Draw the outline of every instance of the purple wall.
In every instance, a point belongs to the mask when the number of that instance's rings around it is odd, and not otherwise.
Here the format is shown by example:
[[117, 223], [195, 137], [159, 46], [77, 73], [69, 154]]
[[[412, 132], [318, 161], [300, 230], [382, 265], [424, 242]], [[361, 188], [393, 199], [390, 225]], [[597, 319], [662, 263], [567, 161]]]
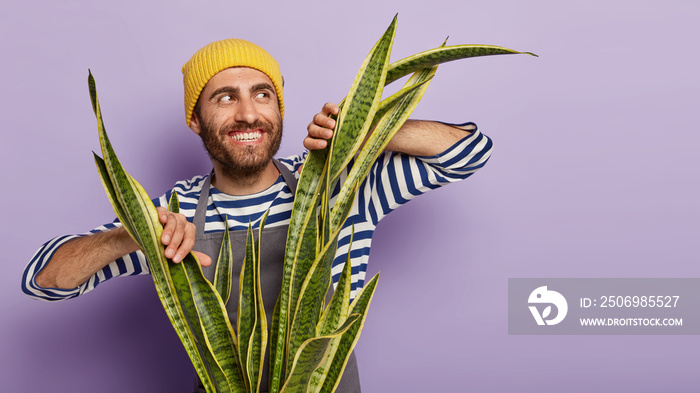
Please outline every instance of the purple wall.
[[700, 220], [696, 114], [700, 84], [697, 47], [699, 6], [693, 1], [600, 1], [577, 2], [500, 0], [485, 2], [348, 1], [343, 3], [302, 1], [260, 5], [256, 2], [126, 0], [108, 3], [82, 0], [29, 2], [10, 0], [0, 15], [3, 140], [0, 146], [5, 274], [0, 276], [1, 310], [0, 392], [187, 392], [183, 384], [191, 377], [188, 360], [164, 315], [148, 277], [113, 280], [82, 298], [55, 304], [33, 301], [20, 293], [20, 273], [40, 244], [58, 234], [82, 232], [113, 218], [90, 155], [99, 146], [86, 85], [88, 67], [96, 76], [107, 129], [127, 169], [155, 196], [165, 191], [174, 181], [209, 169], [199, 141], [184, 125], [180, 66], [204, 43], [227, 37], [246, 38], [263, 46], [280, 61], [285, 77], [286, 134], [281, 154], [300, 152], [306, 125], [325, 101], [337, 101], [345, 95], [359, 64], [397, 11], [400, 17], [393, 59], [437, 46], [449, 35], [451, 43], [495, 44], [538, 53], [541, 57], [516, 56], [475, 59], [442, 66], [414, 117], [458, 122], [472, 120], [496, 142], [491, 162], [471, 179], [425, 195], [385, 219], [375, 235], [369, 274], [383, 273], [358, 350], [365, 392], [480, 392], [697, 391], [698, 336], [507, 336], [507, 277], [700, 277]]

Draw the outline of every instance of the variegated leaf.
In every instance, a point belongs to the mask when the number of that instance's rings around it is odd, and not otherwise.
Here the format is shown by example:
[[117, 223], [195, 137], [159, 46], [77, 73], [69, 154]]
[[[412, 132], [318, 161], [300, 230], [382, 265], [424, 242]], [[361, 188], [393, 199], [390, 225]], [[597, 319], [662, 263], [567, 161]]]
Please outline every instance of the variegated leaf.
[[216, 268], [214, 280], [214, 286], [225, 304], [228, 303], [230, 297], [232, 280], [233, 259], [232, 248], [230, 238], [228, 219], [228, 215], [224, 214], [223, 219], [225, 228]]
[[355, 325], [360, 317], [359, 315], [353, 315], [347, 319], [346, 323], [341, 328], [329, 335], [311, 338], [304, 342], [300, 347], [291, 363], [291, 370], [290, 375], [281, 391], [283, 393], [306, 393], [314, 389], [310, 384], [314, 372], [329, 356], [328, 352], [334, 341], [338, 341], [342, 340], [343, 335]]

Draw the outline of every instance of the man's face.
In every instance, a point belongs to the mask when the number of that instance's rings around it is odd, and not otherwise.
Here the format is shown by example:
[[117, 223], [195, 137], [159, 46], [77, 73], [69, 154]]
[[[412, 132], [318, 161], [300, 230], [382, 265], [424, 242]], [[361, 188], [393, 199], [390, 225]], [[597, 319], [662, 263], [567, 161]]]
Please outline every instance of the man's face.
[[282, 121], [275, 89], [270, 79], [263, 73], [254, 69], [243, 67], [236, 67], [223, 70], [210, 79], [200, 95], [199, 102], [199, 114], [192, 117], [191, 127], [201, 138], [215, 166], [219, 166], [227, 175], [238, 178], [255, 176], [263, 171], [279, 148], [282, 134]]

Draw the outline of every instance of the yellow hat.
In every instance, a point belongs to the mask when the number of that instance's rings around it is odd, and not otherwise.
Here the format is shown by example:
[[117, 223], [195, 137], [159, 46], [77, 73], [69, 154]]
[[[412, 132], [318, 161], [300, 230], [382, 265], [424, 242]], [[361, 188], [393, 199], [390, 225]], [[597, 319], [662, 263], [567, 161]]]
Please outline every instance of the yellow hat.
[[276, 90], [281, 115], [284, 116], [283, 88], [283, 81], [278, 62], [266, 51], [253, 43], [240, 39], [228, 39], [210, 43], [196, 52], [188, 62], [182, 68], [185, 93], [185, 107], [186, 121], [189, 127], [193, 111], [199, 97], [207, 82], [216, 74], [225, 69], [233, 67], [249, 67], [265, 73], [272, 81]]

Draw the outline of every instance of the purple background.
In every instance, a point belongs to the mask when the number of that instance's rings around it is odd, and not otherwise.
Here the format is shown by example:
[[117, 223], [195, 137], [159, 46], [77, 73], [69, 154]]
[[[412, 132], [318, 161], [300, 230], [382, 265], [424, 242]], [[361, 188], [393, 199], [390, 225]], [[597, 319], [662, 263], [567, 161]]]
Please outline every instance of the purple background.
[[180, 66], [204, 43], [228, 37], [246, 38], [266, 48], [281, 64], [285, 78], [286, 134], [281, 155], [299, 153], [307, 124], [325, 101], [337, 101], [345, 95], [360, 63], [397, 11], [399, 22], [393, 60], [437, 46], [449, 35], [451, 43], [495, 44], [538, 53], [542, 57], [506, 56], [475, 59], [443, 65], [413, 117], [458, 122], [473, 120], [496, 142], [491, 162], [473, 178], [423, 196], [386, 218], [376, 232], [368, 277], [381, 269], [382, 277], [358, 348], [364, 392], [401, 392], [470, 391], [479, 392], [698, 391], [699, 336], [507, 336], [507, 277], [700, 277], [700, 220], [696, 116], [700, 89], [698, 45], [700, 8], [696, 1], [441, 1], [264, 2], [155, 0], [30, 2], [5, 1], [0, 19], [3, 130], [6, 137], [1, 144], [4, 272], [0, 277], [1, 318], [0, 392], [188, 392], [189, 363], [160, 306], [148, 276], [109, 281], [85, 297], [54, 304], [34, 301], [20, 293], [20, 273], [40, 244], [58, 234], [83, 232], [114, 217], [96, 173], [91, 152], [99, 147], [86, 84], [88, 67], [96, 77], [108, 133], [127, 168], [155, 197], [177, 180], [207, 171], [209, 165], [198, 140], [184, 125]]

